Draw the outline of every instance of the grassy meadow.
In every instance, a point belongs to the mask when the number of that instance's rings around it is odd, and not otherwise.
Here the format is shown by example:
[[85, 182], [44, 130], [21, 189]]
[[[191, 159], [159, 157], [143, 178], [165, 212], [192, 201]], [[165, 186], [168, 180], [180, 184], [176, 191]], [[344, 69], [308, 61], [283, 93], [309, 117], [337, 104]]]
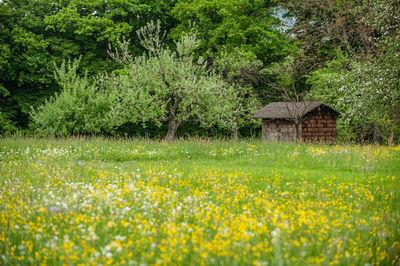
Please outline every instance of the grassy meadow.
[[0, 264], [100, 265], [107, 264], [149, 265], [153, 264], [172, 265], [400, 265], [400, 147], [341, 145], [320, 145], [250, 141], [236, 143], [221, 141], [179, 141], [168, 143], [142, 140], [70, 139], [65, 140], [0, 138]]

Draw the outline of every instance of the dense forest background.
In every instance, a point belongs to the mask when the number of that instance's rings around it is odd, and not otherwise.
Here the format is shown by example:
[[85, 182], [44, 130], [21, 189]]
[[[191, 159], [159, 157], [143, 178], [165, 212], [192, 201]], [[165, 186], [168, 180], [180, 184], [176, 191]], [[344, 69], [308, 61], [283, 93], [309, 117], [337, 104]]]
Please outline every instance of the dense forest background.
[[175, 136], [232, 136], [236, 138], [257, 135], [260, 130], [259, 122], [250, 118], [258, 108], [272, 101], [312, 100], [324, 102], [342, 112], [338, 125], [340, 139], [351, 141], [372, 141], [391, 144], [400, 141], [400, 2], [396, 0], [252, 0], [2, 0], [0, 4], [0, 134], [22, 133], [59, 136], [78, 135], [167, 136], [170, 140]]

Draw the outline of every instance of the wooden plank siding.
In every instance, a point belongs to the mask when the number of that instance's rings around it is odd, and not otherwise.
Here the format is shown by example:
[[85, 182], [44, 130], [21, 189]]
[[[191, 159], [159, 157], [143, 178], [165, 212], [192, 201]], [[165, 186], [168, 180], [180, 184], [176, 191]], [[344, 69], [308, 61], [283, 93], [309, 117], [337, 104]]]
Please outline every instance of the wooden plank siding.
[[291, 121], [286, 120], [282, 119], [278, 119], [270, 120], [264, 119], [262, 123], [262, 139], [264, 140], [279, 141], [295, 141], [296, 139], [296, 131], [295, 124]]
[[262, 118], [262, 140], [283, 141], [292, 141], [296, 140], [296, 126], [294, 122], [295, 117], [298, 117], [301, 121], [299, 125], [299, 139], [303, 141], [313, 141], [334, 142], [336, 139], [336, 120], [340, 113], [335, 109], [320, 102], [273, 102], [259, 110], [252, 118]]
[[317, 109], [311, 112], [305, 116], [301, 124], [302, 135], [301, 139], [304, 141], [322, 141], [331, 142], [336, 140], [336, 114], [332, 113], [328, 108], [318, 107]]

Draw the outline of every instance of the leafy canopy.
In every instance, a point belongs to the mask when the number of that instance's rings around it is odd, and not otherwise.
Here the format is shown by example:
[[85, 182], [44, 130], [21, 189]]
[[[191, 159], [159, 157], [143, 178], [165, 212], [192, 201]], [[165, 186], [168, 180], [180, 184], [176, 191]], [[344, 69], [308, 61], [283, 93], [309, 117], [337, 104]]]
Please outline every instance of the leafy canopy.
[[190, 29], [191, 23], [195, 23], [198, 27], [200, 43], [199, 48], [201, 54], [209, 50], [214, 53], [224, 47], [230, 49], [237, 47], [253, 53], [265, 64], [278, 60], [288, 53], [292, 48], [290, 43], [283, 33], [279, 31], [278, 27], [280, 23], [279, 19], [273, 16], [273, 8], [275, 5], [275, 1], [267, 0], [257, 0], [253, 1], [245, 0], [180, 0], [174, 7], [171, 13], [179, 22], [177, 27], [170, 34], [173, 38], [177, 39]]
[[89, 79], [86, 75], [82, 77], [78, 75], [79, 60], [64, 62], [58, 67], [56, 67], [55, 76], [58, 83], [62, 88], [61, 92], [48, 100], [37, 108], [31, 111], [31, 116], [38, 132], [44, 135], [51, 136], [87, 135], [102, 134], [111, 132], [113, 128], [110, 118], [110, 114], [112, 105], [112, 99], [107, 91], [99, 89], [98, 82], [96, 79]]
[[160, 43], [160, 24], [150, 23], [137, 32], [141, 37], [142, 45], [148, 49], [148, 53], [134, 59], [129, 54], [127, 42], [121, 44], [120, 53], [114, 53], [113, 57], [127, 66], [120, 75], [105, 77], [105, 86], [111, 87], [115, 94], [117, 104], [113, 109], [115, 120], [121, 123], [128, 121], [135, 122], [140, 121], [144, 123], [151, 121], [158, 123], [168, 122], [168, 132], [165, 140], [172, 140], [182, 122], [191, 119], [198, 121], [202, 126], [207, 127], [217, 124], [222, 127], [232, 127], [232, 103], [235, 98], [235, 94], [233, 88], [225, 83], [217, 74], [207, 71], [202, 61], [194, 62], [194, 51], [200, 45], [195, 32], [190, 32], [184, 35], [175, 43], [176, 51], [171, 50]]

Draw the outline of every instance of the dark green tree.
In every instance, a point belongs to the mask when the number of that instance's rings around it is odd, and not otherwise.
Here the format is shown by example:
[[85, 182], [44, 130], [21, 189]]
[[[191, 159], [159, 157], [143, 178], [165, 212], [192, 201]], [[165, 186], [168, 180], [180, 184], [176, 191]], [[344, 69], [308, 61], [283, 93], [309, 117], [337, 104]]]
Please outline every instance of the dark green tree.
[[0, 112], [6, 113], [8, 118], [17, 122], [20, 127], [26, 127], [29, 119], [28, 114], [33, 106], [37, 106], [60, 89], [54, 78], [54, 63], [59, 64], [66, 58], [76, 58], [82, 55], [81, 62], [82, 73], [87, 71], [88, 75], [117, 69], [118, 65], [109, 59], [107, 53], [108, 45], [115, 45], [119, 38], [126, 37], [132, 40], [131, 50], [133, 54], [142, 54], [141, 48], [134, 32], [153, 18], [160, 18], [167, 25], [171, 25], [172, 21], [167, 14], [172, 5], [173, 1], [157, 1], [153, 0], [135, 1], [109, 0], [39, 0], [35, 1], [25, 0], [5, 0], [0, 2], [0, 90], [4, 92], [0, 97], [1, 108]]
[[211, 54], [215, 53], [224, 48], [230, 49], [237, 47], [245, 51], [254, 53], [260, 61], [266, 64], [277, 61], [289, 53], [292, 47], [287, 37], [279, 30], [280, 20], [274, 16], [274, 11], [275, 1], [267, 0], [257, 0], [253, 1], [245, 0], [228, 0], [224, 1], [216, 0], [180, 0], [172, 10], [172, 14], [179, 22], [178, 26], [174, 29], [170, 35], [173, 38], [177, 38], [189, 30], [193, 23], [198, 28], [200, 41], [199, 53], [202, 54], [207, 51], [211, 51]]

